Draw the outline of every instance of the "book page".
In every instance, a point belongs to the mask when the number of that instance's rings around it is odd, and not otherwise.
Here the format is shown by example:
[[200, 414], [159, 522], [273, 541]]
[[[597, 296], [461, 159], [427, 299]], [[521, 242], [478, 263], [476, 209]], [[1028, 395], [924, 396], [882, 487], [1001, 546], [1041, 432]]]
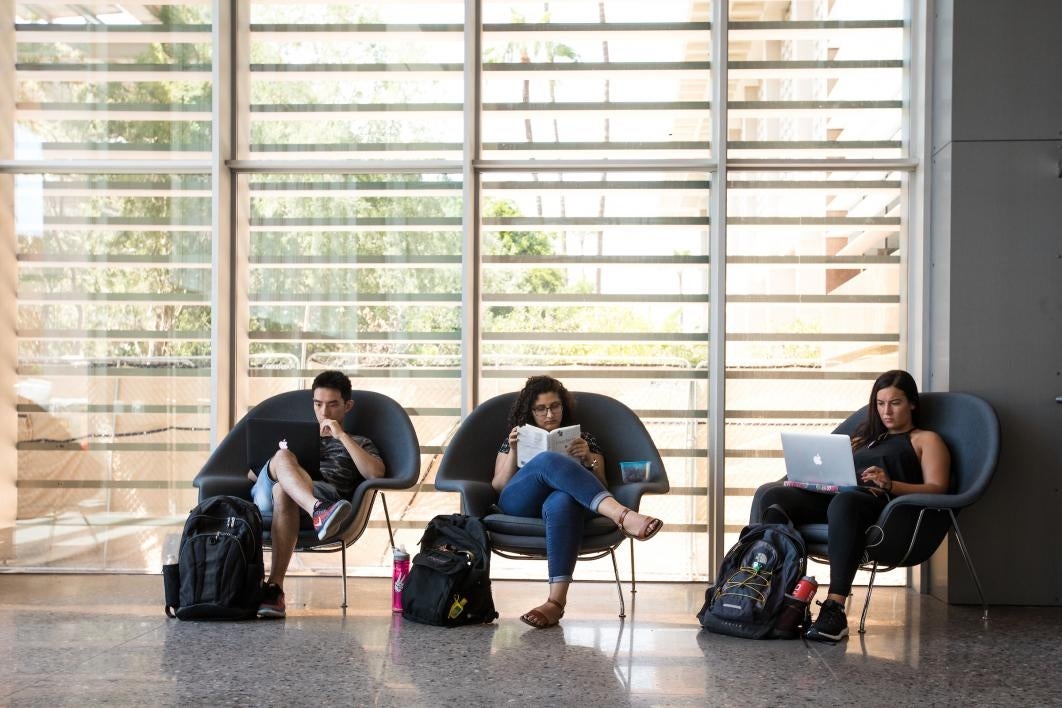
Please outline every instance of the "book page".
[[564, 454], [569, 444], [580, 436], [581, 430], [579, 425], [568, 426], [548, 432], [543, 429], [530, 425], [523, 425], [518, 429], [517, 463], [518, 467], [522, 467], [536, 455], [547, 450]]

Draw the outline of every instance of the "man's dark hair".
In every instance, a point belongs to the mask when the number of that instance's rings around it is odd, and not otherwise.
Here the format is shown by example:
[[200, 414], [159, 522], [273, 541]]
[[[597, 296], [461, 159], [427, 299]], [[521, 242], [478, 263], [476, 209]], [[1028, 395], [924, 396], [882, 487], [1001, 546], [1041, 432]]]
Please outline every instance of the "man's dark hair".
[[335, 390], [339, 392], [344, 402], [351, 400], [352, 392], [352, 385], [350, 380], [347, 375], [340, 371], [336, 370], [329, 370], [321, 373], [315, 377], [311, 389], [312, 391], [321, 388], [326, 388]]

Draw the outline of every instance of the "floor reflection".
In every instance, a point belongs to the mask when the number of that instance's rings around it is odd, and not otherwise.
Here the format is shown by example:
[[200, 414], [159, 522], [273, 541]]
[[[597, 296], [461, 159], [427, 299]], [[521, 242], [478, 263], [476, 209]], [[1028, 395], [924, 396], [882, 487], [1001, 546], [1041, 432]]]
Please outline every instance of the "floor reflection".
[[[339, 584], [335, 578], [290, 578], [288, 620], [233, 623], [182, 623], [163, 617], [159, 576], [0, 575], [0, 705], [390, 705], [414, 706], [556, 705], [575, 706], [863, 704], [867, 705], [950, 704], [1057, 704], [1062, 687], [1053, 670], [1062, 656], [1062, 608], [994, 608], [986, 625], [977, 607], [952, 607], [902, 589], [876, 589], [865, 633], [833, 646], [796, 640], [750, 641], [701, 632], [693, 618], [703, 598], [703, 586], [642, 584], [626, 619], [617, 618], [614, 587], [607, 583], [577, 583], [570, 594], [568, 612], [559, 627], [538, 631], [519, 622], [518, 614], [539, 601], [543, 583], [494, 582], [495, 601], [502, 617], [492, 625], [449, 629], [412, 624], [391, 613], [386, 579], [349, 579], [353, 603], [345, 613], [338, 608]], [[854, 612], [857, 616], [863, 590], [857, 587]]]

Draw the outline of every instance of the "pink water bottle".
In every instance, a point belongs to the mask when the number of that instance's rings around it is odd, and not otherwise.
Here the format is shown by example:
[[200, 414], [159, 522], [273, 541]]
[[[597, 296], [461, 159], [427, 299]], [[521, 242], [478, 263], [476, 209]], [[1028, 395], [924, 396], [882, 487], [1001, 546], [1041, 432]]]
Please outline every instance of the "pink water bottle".
[[402, 600], [402, 590], [405, 585], [410, 569], [410, 556], [403, 545], [393, 549], [393, 577], [392, 610], [399, 613], [403, 611]]

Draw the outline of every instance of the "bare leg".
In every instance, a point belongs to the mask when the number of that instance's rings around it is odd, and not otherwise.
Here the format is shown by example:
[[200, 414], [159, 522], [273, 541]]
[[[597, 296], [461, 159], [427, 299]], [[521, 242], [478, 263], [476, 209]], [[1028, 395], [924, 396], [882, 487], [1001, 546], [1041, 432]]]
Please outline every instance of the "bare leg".
[[270, 571], [267, 582], [283, 587], [284, 578], [295, 549], [298, 536], [300, 521], [300, 509], [278, 483], [273, 488], [274, 506], [271, 527], [271, 556]]
[[297, 458], [289, 451], [281, 450], [271, 459], [269, 472], [277, 481], [273, 488], [274, 507], [271, 528], [271, 561], [268, 581], [283, 588], [283, 581], [297, 542], [300, 522], [299, 512], [301, 508], [312, 514], [315, 501], [311, 477], [298, 465]]

